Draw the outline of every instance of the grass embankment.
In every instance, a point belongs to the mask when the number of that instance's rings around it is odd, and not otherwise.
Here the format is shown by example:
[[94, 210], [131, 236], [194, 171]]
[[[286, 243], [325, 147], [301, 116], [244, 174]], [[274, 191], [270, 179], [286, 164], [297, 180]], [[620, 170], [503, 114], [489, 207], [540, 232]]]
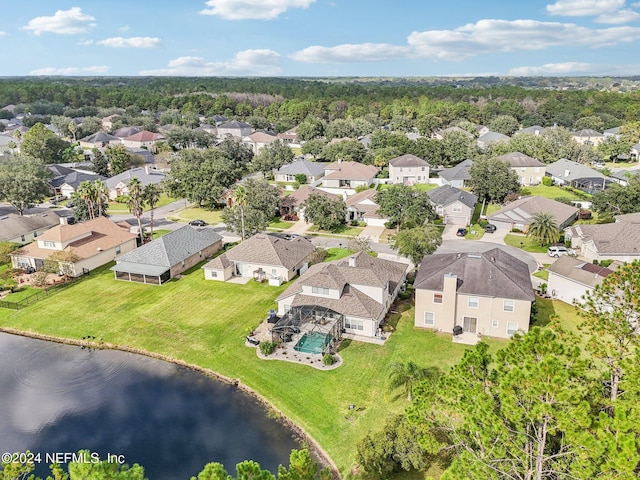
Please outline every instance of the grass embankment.
[[[127, 207], [126, 203], [109, 202], [109, 206], [108, 211], [109, 214], [122, 214], [131, 213]], [[167, 205], [175, 201], [177, 199], [170, 198], [164, 193], [162, 193], [158, 202], [155, 207], [156, 208], [162, 207]], [[145, 207], [145, 212], [149, 208]]]
[[547, 269], [550, 265], [551, 264], [546, 263], [544, 264], [543, 265], [543, 270], [533, 273], [533, 276], [540, 278], [546, 281], [548, 281], [549, 275], [549, 273]]
[[334, 231], [321, 230], [317, 225], [312, 225], [307, 231], [307, 233], [312, 235], [343, 237], [355, 237], [359, 235], [364, 229], [363, 227], [355, 227], [344, 225], [340, 227]]
[[[391, 323], [397, 325], [397, 329], [384, 346], [344, 341], [340, 353], [345, 363], [334, 371], [320, 371], [292, 363], [258, 360], [254, 350], [244, 346], [244, 335], [266, 317], [268, 310], [275, 307], [273, 299], [288, 286], [275, 287], [251, 282], [241, 285], [203, 280], [201, 268], [195, 267], [181, 278], [159, 287], [113, 280], [109, 265], [93, 272], [90, 277], [69, 288], [20, 311], [0, 309], [0, 326], [77, 340], [89, 334], [108, 342], [166, 355], [238, 379], [270, 401], [320, 443], [345, 475], [354, 461], [355, 445], [366, 433], [381, 428], [390, 416], [403, 411], [408, 404], [403, 396], [387, 392], [387, 371], [391, 363], [412, 360], [423, 366], [436, 366], [445, 370], [458, 361], [467, 346], [452, 343], [450, 335], [415, 329], [413, 325], [413, 308], [406, 304], [404, 314], [394, 314]], [[91, 297], [89, 310], [78, 302]], [[494, 350], [505, 342], [488, 340]], [[347, 409], [352, 403], [362, 408], [355, 412]]]
[[527, 252], [536, 253], [546, 253], [548, 249], [548, 245], [546, 246], [541, 246], [536, 240], [531, 237], [525, 235], [517, 234], [506, 234], [504, 241], [505, 244], [513, 247], [520, 248]]

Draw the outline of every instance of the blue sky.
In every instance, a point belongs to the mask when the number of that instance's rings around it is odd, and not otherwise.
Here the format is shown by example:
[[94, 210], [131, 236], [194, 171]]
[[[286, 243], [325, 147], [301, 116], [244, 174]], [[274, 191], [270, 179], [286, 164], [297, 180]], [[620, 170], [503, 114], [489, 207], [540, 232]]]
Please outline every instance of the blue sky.
[[618, 0], [511, 0], [507, 1], [449, 0], [238, 0], [95, 0], [91, 1], [23, 0], [3, 3], [0, 24], [0, 75], [134, 75], [271, 76], [422, 76], [447, 75], [640, 75], [640, 1]]

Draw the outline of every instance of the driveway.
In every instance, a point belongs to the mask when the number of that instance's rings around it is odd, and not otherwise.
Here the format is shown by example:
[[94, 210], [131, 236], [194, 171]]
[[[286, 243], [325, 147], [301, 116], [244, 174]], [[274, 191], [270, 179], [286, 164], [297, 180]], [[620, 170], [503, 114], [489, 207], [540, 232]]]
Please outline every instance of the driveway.
[[442, 239], [443, 237], [443, 241], [448, 240], [452, 240], [463, 241], [465, 237], [460, 237], [456, 236], [457, 229], [461, 227], [458, 225], [445, 225], [444, 227], [443, 234]]
[[366, 226], [363, 230], [357, 237], [366, 238], [366, 237], [370, 238], [371, 242], [378, 243], [380, 237], [383, 233], [386, 227], [383, 226]]
[[309, 228], [313, 225], [305, 222], [304, 218], [300, 218], [299, 220], [290, 227], [283, 232], [293, 234], [304, 235]]
[[506, 229], [499, 229], [492, 233], [485, 233], [482, 238], [482, 242], [494, 243], [504, 245], [504, 241], [505, 237], [510, 231]]

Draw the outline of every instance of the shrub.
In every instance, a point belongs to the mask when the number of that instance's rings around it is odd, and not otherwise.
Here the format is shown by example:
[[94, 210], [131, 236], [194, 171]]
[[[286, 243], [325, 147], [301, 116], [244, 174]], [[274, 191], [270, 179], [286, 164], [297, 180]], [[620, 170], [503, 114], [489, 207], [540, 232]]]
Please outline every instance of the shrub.
[[505, 204], [518, 200], [520, 197], [521, 196], [519, 192], [514, 192], [509, 194], [505, 197], [504, 202]]
[[561, 203], [569, 205], [573, 205], [573, 199], [569, 197], [560, 197], [555, 200]]
[[[604, 259], [606, 260], [600, 260], [599, 265], [605, 268], [609, 266], [613, 263], [613, 260], [609, 259]], [[594, 263], [595, 265], [595, 261], [594, 259]]]
[[334, 357], [330, 354], [324, 354], [322, 360], [324, 365], [328, 365], [326, 366], [332, 365], [336, 362], [335, 361]]
[[361, 185], [354, 188], [355, 192], [358, 193], [365, 191], [371, 188], [369, 185]]
[[261, 353], [266, 356], [272, 354], [276, 347], [276, 345], [274, 342], [270, 342], [266, 341], [268, 342], [261, 342], [259, 345]]
[[286, 221], [292, 221], [297, 222], [299, 219], [298, 215], [294, 214], [286, 214], [283, 216], [283, 220]]
[[582, 219], [587, 220], [592, 218], [592, 212], [589, 210], [580, 210], [578, 214], [578, 219]]
[[298, 184], [306, 184], [307, 182], [307, 177], [306, 175], [301, 173], [302, 174], [296, 174], [294, 178]]
[[514, 233], [522, 233], [522, 230], [517, 228], [512, 228], [511, 232]]
[[485, 228], [489, 223], [488, 220], [484, 219], [480, 219], [478, 222], [478, 224], [481, 228]]
[[118, 203], [126, 204], [128, 200], [128, 195], [119, 195], [113, 200]]
[[545, 186], [552, 186], [553, 184], [553, 179], [550, 177], [545, 176], [545, 177], [542, 178], [542, 184]]

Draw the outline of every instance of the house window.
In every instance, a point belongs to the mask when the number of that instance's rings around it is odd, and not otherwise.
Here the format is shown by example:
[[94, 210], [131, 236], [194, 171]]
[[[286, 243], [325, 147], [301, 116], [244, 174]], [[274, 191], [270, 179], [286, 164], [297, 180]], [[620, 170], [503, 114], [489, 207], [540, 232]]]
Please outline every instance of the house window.
[[441, 293], [434, 292], [433, 297], [433, 303], [437, 303], [439, 304], [443, 303], [443, 294]]
[[462, 211], [462, 206], [458, 204], [454, 204], [452, 208], [452, 212], [457, 213], [461, 213]]
[[424, 312], [424, 322], [426, 326], [434, 326], [435, 324], [435, 313], [433, 312]]
[[115, 247], [115, 252], [116, 254], [120, 254], [121, 252], [121, 246], [119, 245]]
[[477, 331], [477, 317], [465, 317], [467, 316], [463, 317], [463, 331], [465, 332], [476, 333]]
[[503, 303], [503, 311], [508, 312], [513, 312], [515, 308], [515, 300], [504, 300]]
[[421, 171], [425, 172], [423, 171], [425, 171], [425, 167], [423, 167], [425, 166], [421, 167]]
[[524, 173], [526, 170], [526, 168], [521, 168], [521, 172]]
[[55, 248], [55, 242], [49, 241], [45, 241], [44, 243], [44, 247], [47, 248]]
[[277, 274], [277, 270], [276, 268], [272, 268], [271, 273], [274, 276], [278, 275]]
[[499, 321], [495, 319], [492, 319], [491, 323], [491, 327], [494, 328], [498, 328], [499, 326]]
[[516, 322], [508, 322], [507, 325], [507, 335], [512, 335], [518, 331], [518, 323]]
[[344, 325], [345, 329], [359, 330], [360, 331], [364, 330], [364, 323], [362, 319], [345, 318], [345, 322]]
[[479, 300], [477, 296], [469, 296], [468, 299], [468, 307], [473, 308], [478, 308]]
[[210, 275], [212, 278], [216, 278], [218, 276], [218, 272], [216, 271], [210, 271]]
[[25, 242], [25, 235], [21, 235], [21, 241], [24, 242]]
[[316, 287], [312, 287], [312, 293], [317, 294], [325, 295], [329, 295], [329, 289], [327, 288]]
[[291, 305], [286, 305], [286, 303], [283, 307], [283, 310], [285, 314], [289, 312], [291, 308]]

